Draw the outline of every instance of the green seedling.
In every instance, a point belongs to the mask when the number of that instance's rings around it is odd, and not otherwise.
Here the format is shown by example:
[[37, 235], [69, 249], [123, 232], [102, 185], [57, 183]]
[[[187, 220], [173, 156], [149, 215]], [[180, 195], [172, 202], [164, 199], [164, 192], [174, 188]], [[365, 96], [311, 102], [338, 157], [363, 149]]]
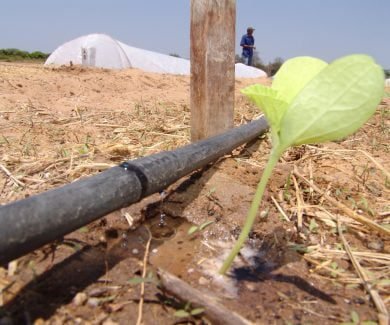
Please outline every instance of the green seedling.
[[175, 317], [179, 317], [181, 318], [186, 317], [190, 317], [197, 316], [203, 313], [205, 309], [203, 308], [196, 308], [192, 309], [191, 307], [191, 303], [189, 302], [188, 302], [183, 309], [177, 310], [174, 314]]
[[147, 275], [146, 277], [134, 277], [128, 280], [127, 283], [133, 285], [137, 285], [143, 283], [151, 283], [158, 284], [159, 282], [157, 278], [153, 272], [151, 270]]
[[63, 148], [61, 149], [60, 150], [60, 157], [67, 158], [65, 157], [69, 157], [69, 151]]
[[89, 147], [87, 143], [84, 144], [80, 147], [78, 151], [80, 155], [81, 154], [87, 154], [89, 151]]
[[207, 227], [213, 223], [215, 222], [213, 221], [207, 221], [202, 224], [198, 226], [194, 226], [190, 227], [190, 229], [188, 231], [188, 235], [191, 235], [197, 232], [199, 232], [203, 230]]
[[275, 76], [272, 87], [268, 87], [258, 84], [250, 86], [242, 90], [257, 106], [261, 107], [270, 126], [272, 148], [269, 159], [259, 183], [242, 231], [235, 245], [219, 272], [224, 275], [231, 265], [246, 240], [255, 220], [257, 212], [261, 202], [265, 187], [278, 160], [288, 148], [304, 144], [312, 144], [342, 139], [358, 130], [374, 113], [384, 94], [384, 75], [383, 70], [371, 57], [364, 55], [350, 55], [336, 60], [330, 64], [318, 59], [310, 57], [298, 57], [286, 61]]
[[312, 233], [316, 233], [318, 229], [318, 225], [315, 220], [316, 219], [311, 219], [309, 226], [309, 231]]
[[3, 141], [0, 142], [1, 144], [6, 143], [6, 144], [10, 145], [10, 143], [8, 139], [3, 135], [2, 134]]
[[348, 197], [348, 200], [351, 204], [351, 208], [355, 210], [356, 209], [358, 208], [356, 201], [352, 197]]
[[304, 245], [300, 244], [293, 243], [289, 243], [288, 246], [291, 250], [298, 252], [296, 253], [304, 254], [308, 253], [312, 250], [310, 248]]
[[360, 320], [359, 316], [357, 312], [353, 310], [352, 312], [351, 310], [350, 319], [352, 321], [348, 322], [344, 322], [339, 324], [340, 325], [356, 325], [360, 324], [365, 325], [377, 325], [378, 323], [374, 321], [360, 321]]
[[369, 178], [370, 174], [370, 169], [368, 165], [368, 163], [365, 164], [367, 165], [365, 165], [361, 174], [360, 177], [362, 179], [362, 183], [364, 187], [367, 182]]
[[206, 197], [208, 197], [212, 195], [212, 194], [216, 192], [216, 188], [214, 187], [212, 188], [207, 192]]
[[335, 192], [335, 196], [339, 197], [340, 196], [343, 194], [343, 190], [338, 188], [336, 188]]
[[[330, 264], [330, 268], [335, 271], [339, 271], [339, 267], [337, 263], [338, 262], [333, 262]], [[337, 277], [337, 274], [339, 273], [335, 272], [331, 272], [331, 276], [333, 277]]]
[[358, 203], [361, 208], [370, 215], [373, 216], [375, 216], [375, 212], [373, 211], [369, 205], [368, 201], [363, 197], [361, 197], [361, 199]]

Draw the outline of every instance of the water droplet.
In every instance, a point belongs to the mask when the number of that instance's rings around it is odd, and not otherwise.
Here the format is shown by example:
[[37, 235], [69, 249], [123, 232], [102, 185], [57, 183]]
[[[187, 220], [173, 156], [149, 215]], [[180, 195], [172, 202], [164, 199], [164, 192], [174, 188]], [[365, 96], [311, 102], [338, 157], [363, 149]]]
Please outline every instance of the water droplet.
[[165, 219], [166, 215], [163, 213], [161, 213], [160, 216], [159, 225], [160, 227], [164, 227], [166, 224]]
[[168, 193], [164, 190], [159, 193], [162, 200], [164, 200], [166, 197]]
[[160, 218], [160, 220], [154, 224], [151, 225], [150, 230], [154, 239], [168, 239], [172, 237], [176, 233], [176, 229], [169, 225], [165, 222], [164, 218]]

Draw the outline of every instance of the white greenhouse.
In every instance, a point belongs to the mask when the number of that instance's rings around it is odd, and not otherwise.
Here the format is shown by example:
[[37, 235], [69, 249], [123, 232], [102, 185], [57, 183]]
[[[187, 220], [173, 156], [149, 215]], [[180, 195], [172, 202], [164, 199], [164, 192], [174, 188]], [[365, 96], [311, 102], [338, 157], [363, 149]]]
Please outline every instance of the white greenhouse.
[[[67, 65], [71, 64], [78, 65], [115, 69], [137, 68], [148, 72], [186, 75], [190, 75], [190, 61], [185, 59], [133, 47], [116, 40], [109, 36], [104, 34], [92, 34], [80, 37], [65, 43], [57, 48], [48, 58], [45, 63], [47, 65]], [[235, 73], [237, 78], [252, 78], [267, 77], [267, 75], [263, 70], [237, 63], [235, 67]]]

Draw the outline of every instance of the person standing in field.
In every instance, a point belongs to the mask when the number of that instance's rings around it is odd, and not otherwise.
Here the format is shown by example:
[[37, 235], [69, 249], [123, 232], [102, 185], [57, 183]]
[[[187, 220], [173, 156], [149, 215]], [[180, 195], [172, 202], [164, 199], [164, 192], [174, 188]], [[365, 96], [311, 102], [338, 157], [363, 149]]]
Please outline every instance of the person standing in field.
[[244, 61], [244, 63], [250, 66], [252, 65], [253, 53], [254, 50], [256, 49], [254, 45], [255, 44], [255, 40], [253, 36], [253, 33], [255, 29], [252, 27], [248, 27], [247, 29], [247, 33], [243, 35], [241, 40], [240, 45], [242, 48], [242, 57]]

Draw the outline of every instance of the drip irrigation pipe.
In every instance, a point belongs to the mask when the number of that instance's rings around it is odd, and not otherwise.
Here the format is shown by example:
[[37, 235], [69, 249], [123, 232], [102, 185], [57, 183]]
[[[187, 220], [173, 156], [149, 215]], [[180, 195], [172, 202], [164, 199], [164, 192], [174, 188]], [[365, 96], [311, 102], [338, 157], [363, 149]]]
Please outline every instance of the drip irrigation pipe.
[[172, 183], [224, 155], [231, 152], [235, 148], [254, 139], [267, 131], [268, 125], [264, 118], [260, 118], [242, 126], [229, 130], [223, 134], [193, 143], [172, 151], [167, 151], [125, 162], [119, 166], [113, 167], [101, 173], [40, 194], [5, 205], [0, 207], [0, 266], [22, 256], [79, 228], [111, 212], [137, 202], [147, 196], [165, 189]]

